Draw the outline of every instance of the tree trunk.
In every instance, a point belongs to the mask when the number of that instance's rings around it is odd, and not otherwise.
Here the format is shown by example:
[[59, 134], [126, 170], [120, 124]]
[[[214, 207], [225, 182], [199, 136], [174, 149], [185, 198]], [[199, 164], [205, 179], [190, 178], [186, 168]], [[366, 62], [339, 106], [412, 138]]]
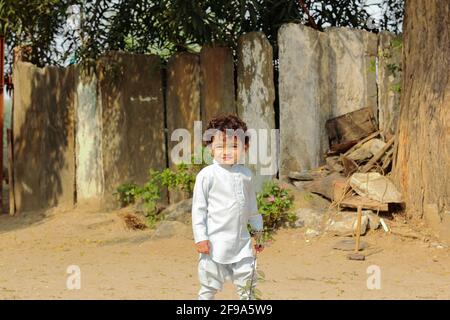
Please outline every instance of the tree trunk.
[[419, 0], [407, 0], [406, 4], [404, 25], [403, 78], [401, 106], [398, 131], [398, 151], [394, 173], [394, 178], [405, 198], [407, 215], [412, 218], [424, 218], [432, 229], [444, 239], [450, 241], [450, 85], [449, 81], [450, 73], [450, 1], [434, 0], [427, 1]]

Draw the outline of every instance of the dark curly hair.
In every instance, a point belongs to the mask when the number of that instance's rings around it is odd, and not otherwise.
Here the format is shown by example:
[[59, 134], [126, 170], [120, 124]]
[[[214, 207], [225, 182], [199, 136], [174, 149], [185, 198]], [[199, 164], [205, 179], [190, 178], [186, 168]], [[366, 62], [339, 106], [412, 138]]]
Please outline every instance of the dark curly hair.
[[[237, 116], [233, 114], [222, 114], [217, 116], [210, 120], [208, 124], [206, 129], [207, 131], [212, 129], [219, 130], [225, 134], [227, 129], [237, 130], [241, 130], [245, 133], [247, 132], [247, 124], [241, 119]], [[210, 136], [205, 142], [206, 146], [212, 143], [214, 137]], [[249, 145], [249, 136], [245, 135], [245, 139], [244, 144]]]

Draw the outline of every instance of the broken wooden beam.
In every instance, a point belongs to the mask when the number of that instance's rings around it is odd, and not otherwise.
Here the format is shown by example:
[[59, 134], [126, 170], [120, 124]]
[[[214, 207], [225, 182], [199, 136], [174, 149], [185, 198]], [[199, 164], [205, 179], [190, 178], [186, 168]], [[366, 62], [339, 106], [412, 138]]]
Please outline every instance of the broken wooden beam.
[[361, 140], [345, 153], [344, 155], [347, 156], [355, 150], [362, 146], [363, 144], [372, 139], [376, 137], [380, 134], [380, 130], [377, 131], [371, 134], [365, 138]]
[[385, 153], [391, 146], [393, 143], [395, 139], [395, 137], [392, 137], [381, 150], [368, 161], [361, 170], [360, 172], [363, 173], [367, 173], [373, 166]]

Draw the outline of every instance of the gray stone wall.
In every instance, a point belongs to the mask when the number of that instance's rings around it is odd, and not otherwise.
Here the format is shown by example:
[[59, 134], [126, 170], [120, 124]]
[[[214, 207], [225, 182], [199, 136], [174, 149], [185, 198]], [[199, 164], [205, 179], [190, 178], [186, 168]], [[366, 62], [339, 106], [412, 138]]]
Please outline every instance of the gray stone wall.
[[328, 51], [328, 40], [326, 35], [299, 24], [286, 24], [281, 27], [278, 34], [279, 56], [279, 88], [280, 110], [281, 164], [280, 174], [284, 175], [291, 171], [302, 169], [310, 169], [319, 165], [321, 161], [321, 156], [326, 150], [328, 145], [324, 122], [331, 116], [331, 107], [328, 94], [329, 80], [327, 76], [328, 66], [327, 56], [320, 53]]
[[95, 205], [100, 206], [104, 191], [104, 180], [102, 156], [102, 140], [101, 129], [102, 125], [101, 118], [101, 108], [98, 102], [97, 92], [98, 80], [94, 69], [84, 70], [80, 67], [77, 67], [76, 88], [76, 158], [76, 193], [78, 204]]
[[279, 55], [279, 69], [280, 141], [280, 174], [285, 175], [292, 171], [302, 171], [324, 164], [324, 154], [329, 148], [325, 125], [327, 119], [342, 115], [366, 107], [370, 108], [375, 118], [379, 119], [380, 129], [390, 133], [394, 133], [399, 107], [399, 93], [395, 91], [400, 82], [401, 72], [392, 72], [393, 65], [398, 65], [401, 60], [401, 46], [395, 46], [396, 40], [388, 33], [375, 34], [367, 31], [345, 28], [330, 28], [322, 32], [297, 24], [290, 23], [280, 27], [278, 35]]
[[238, 115], [247, 123], [248, 129], [254, 130], [250, 140], [250, 154], [257, 157], [258, 162], [248, 159], [249, 166], [252, 170], [254, 174], [254, 186], [256, 191], [260, 190], [263, 183], [276, 175], [278, 162], [278, 141], [275, 140], [276, 144], [272, 143], [272, 130], [275, 129], [275, 117], [274, 104], [275, 94], [273, 70], [273, 49], [269, 42], [263, 33], [257, 32], [251, 32], [240, 37], [238, 41], [237, 90], [237, 107]]

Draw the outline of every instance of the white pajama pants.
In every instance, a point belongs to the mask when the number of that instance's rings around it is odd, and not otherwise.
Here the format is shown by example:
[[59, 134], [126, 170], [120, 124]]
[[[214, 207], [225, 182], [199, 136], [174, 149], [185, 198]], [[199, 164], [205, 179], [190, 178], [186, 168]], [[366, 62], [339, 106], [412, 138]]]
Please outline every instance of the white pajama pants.
[[[253, 284], [253, 290], [257, 282], [256, 267], [256, 259], [253, 257], [247, 257], [235, 263], [229, 264], [221, 264], [214, 261], [211, 258], [208, 254], [201, 254], [198, 266], [198, 274], [201, 287], [198, 294], [198, 300], [213, 300], [217, 291], [222, 291], [225, 280], [232, 280], [232, 281], [236, 287], [236, 290], [241, 300], [253, 300], [254, 296], [250, 294], [250, 284]], [[250, 281], [253, 275], [253, 282]], [[253, 267], [255, 267], [255, 272], [253, 272]]]

